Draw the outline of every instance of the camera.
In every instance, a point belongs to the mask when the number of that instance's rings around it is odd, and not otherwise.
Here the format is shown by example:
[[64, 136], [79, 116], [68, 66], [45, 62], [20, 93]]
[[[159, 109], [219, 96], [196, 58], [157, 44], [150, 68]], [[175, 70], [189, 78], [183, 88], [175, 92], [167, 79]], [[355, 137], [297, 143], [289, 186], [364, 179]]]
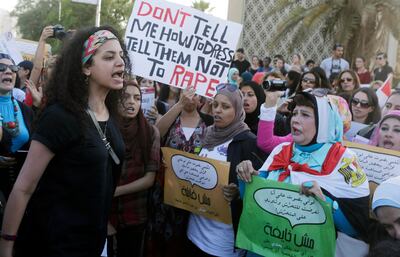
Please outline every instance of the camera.
[[264, 90], [271, 91], [285, 91], [287, 88], [287, 81], [285, 80], [264, 80], [262, 84]]
[[56, 38], [60, 40], [62, 40], [66, 37], [67, 33], [62, 25], [58, 24], [53, 26], [53, 34], [52, 38]]

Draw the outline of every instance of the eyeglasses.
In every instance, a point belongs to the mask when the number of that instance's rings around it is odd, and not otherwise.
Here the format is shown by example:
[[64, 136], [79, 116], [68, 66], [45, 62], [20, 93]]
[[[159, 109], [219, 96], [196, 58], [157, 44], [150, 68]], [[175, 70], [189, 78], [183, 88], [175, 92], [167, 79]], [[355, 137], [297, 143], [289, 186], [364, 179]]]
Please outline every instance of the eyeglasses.
[[220, 84], [216, 86], [216, 91], [219, 92], [224, 89], [226, 88], [231, 92], [233, 92], [239, 89], [238, 88], [236, 85], [228, 83], [222, 83], [224, 84]]
[[0, 64], [0, 72], [3, 72], [7, 70], [8, 67], [12, 72], [16, 73], [19, 69], [20, 68], [16, 65], [9, 65], [1, 63]]
[[351, 78], [343, 78], [345, 79], [341, 79], [340, 82], [342, 83], [346, 81], [349, 82], [353, 81], [353, 79]]
[[357, 106], [359, 103], [360, 105], [360, 107], [363, 108], [367, 108], [371, 105], [368, 102], [368, 101], [363, 100], [365, 101], [355, 98], [354, 97], [351, 101], [352, 105]]
[[315, 79], [312, 79], [304, 78], [303, 77], [302, 82], [306, 83], [315, 84]]

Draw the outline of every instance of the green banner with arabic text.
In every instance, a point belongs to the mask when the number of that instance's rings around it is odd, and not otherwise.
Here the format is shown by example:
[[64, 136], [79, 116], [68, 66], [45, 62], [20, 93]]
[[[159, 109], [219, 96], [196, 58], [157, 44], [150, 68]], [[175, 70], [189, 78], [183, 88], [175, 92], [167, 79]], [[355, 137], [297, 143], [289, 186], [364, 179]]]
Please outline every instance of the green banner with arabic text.
[[242, 214], [240, 220], [236, 243], [237, 247], [248, 250], [263, 256], [276, 257], [290, 256], [295, 257], [301, 256], [314, 257], [333, 257], [335, 253], [336, 240], [331, 208], [329, 204], [316, 198], [298, 194], [299, 186], [268, 180], [258, 177], [253, 177], [253, 181], [247, 184], [244, 199], [244, 205]]

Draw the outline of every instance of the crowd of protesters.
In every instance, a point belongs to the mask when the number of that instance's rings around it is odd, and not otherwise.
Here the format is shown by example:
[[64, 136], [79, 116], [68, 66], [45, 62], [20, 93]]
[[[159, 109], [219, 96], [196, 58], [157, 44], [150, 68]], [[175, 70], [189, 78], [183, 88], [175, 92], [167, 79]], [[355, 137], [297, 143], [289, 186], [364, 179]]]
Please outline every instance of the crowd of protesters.
[[[280, 53], [265, 57], [253, 55], [248, 62], [243, 48], [238, 48], [225, 82], [216, 86], [216, 96], [211, 100], [198, 95], [191, 86], [183, 90], [132, 74], [130, 61], [122, 39], [113, 28], [107, 26], [78, 30], [65, 40], [60, 55], [44, 59], [44, 44], [53, 32], [52, 25], [43, 29], [34, 59], [16, 64], [9, 55], [0, 52], [0, 201], [3, 218], [0, 243], [0, 257], [23, 256], [100, 256], [106, 241], [108, 256], [158, 257], [163, 256], [259, 256], [255, 253], [235, 248], [235, 236], [243, 207], [242, 200], [246, 183], [252, 182], [252, 176], [299, 185], [303, 194], [318, 197], [334, 206], [333, 220], [337, 234], [336, 256], [399, 256], [400, 224], [400, 177], [392, 178], [380, 184], [373, 195], [370, 191], [365, 173], [358, 168], [357, 155], [343, 145], [343, 140], [351, 140], [400, 152], [400, 92], [394, 89], [381, 109], [376, 91], [393, 73], [385, 53], [377, 53], [373, 71], [363, 57], [357, 57], [353, 68], [343, 57], [345, 48], [340, 44], [334, 44], [331, 56], [320, 62], [305, 59], [306, 53], [293, 53], [288, 64]], [[160, 150], [164, 146], [216, 160], [230, 162], [229, 181], [223, 188], [223, 195], [231, 208], [232, 224], [225, 224], [163, 203], [165, 169]], [[354, 161], [353, 170], [360, 183], [349, 184], [338, 171], [343, 156]], [[145, 113], [141, 110], [143, 88], [155, 88], [155, 105]], [[353, 139], [345, 138], [354, 123], [364, 125]], [[287, 165], [295, 165], [301, 172], [288, 172]]]

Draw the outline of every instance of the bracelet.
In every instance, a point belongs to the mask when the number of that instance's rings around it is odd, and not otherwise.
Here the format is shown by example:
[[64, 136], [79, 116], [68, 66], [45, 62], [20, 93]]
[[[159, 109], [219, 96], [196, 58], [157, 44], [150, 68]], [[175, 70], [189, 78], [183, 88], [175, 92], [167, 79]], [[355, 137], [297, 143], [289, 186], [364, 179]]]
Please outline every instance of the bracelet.
[[2, 233], [0, 237], [5, 240], [8, 241], [16, 241], [17, 237], [17, 235], [12, 235], [4, 234]]

